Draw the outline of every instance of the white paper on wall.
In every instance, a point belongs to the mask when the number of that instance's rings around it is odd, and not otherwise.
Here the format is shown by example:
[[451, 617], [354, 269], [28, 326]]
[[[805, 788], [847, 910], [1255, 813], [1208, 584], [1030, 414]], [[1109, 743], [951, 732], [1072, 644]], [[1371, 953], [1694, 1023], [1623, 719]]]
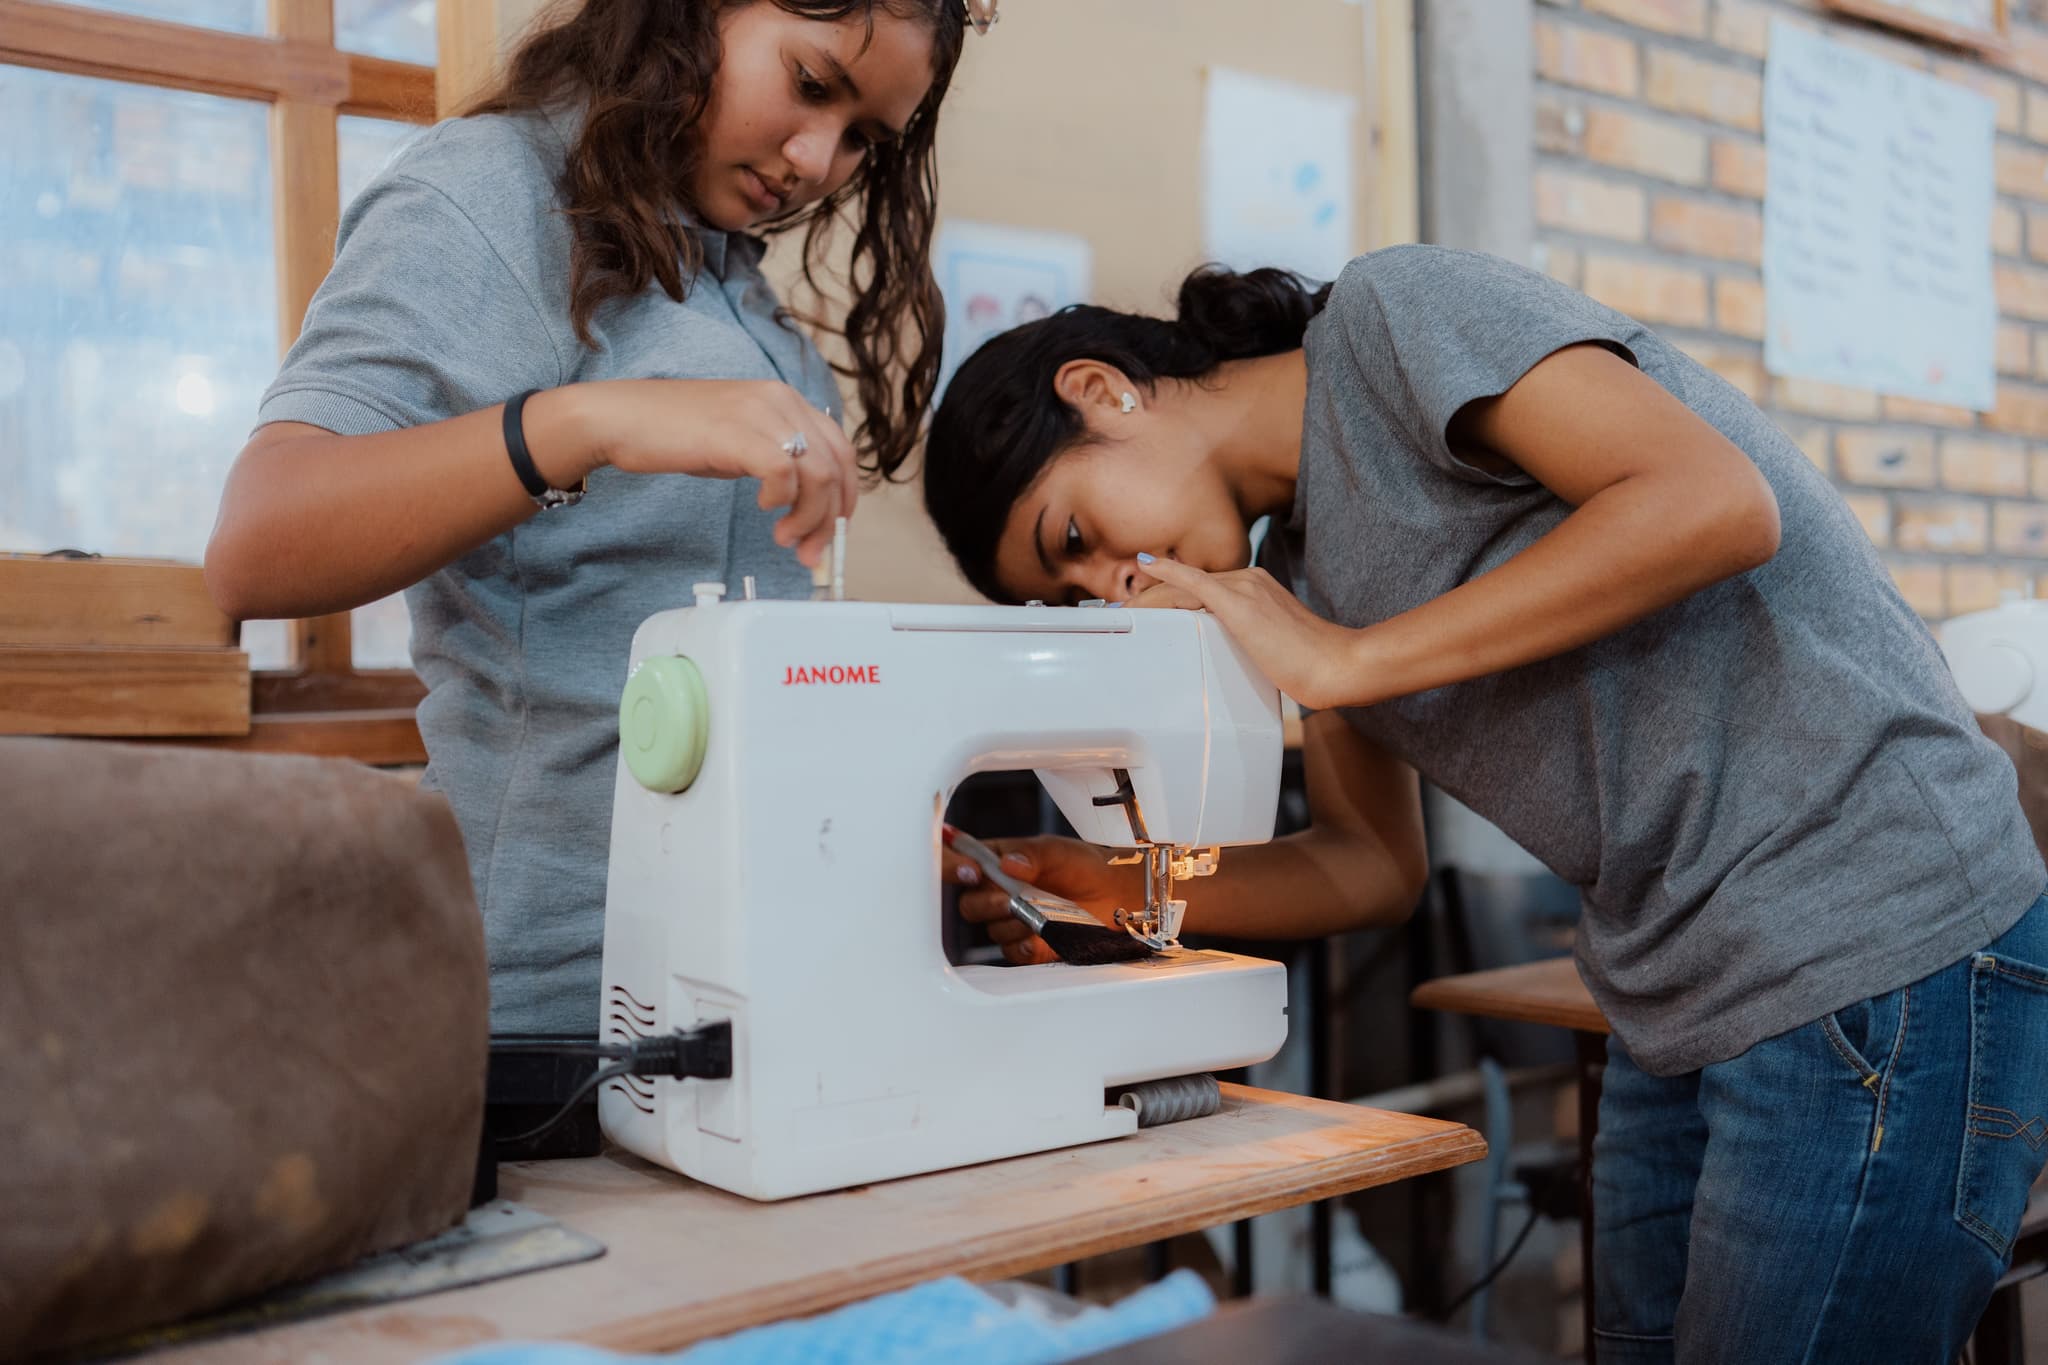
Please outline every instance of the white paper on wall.
[[1990, 244], [1993, 179], [1994, 109], [1987, 97], [1836, 42], [1794, 23], [1773, 19], [1765, 84], [1765, 129], [1768, 157], [1763, 273], [1766, 296], [1765, 366], [1769, 371], [1983, 410], [1994, 407], [1996, 310]]
[[1891, 0], [1900, 9], [1961, 28], [1993, 33], [2000, 29], [1999, 12], [2000, 0]]
[[1208, 72], [1203, 149], [1204, 251], [1208, 257], [1237, 270], [1278, 265], [1320, 280], [1333, 279], [1353, 254], [1353, 209], [1352, 130], [1356, 101], [1346, 95], [1218, 68]]
[[934, 252], [934, 273], [946, 303], [946, 329], [939, 391], [941, 395], [958, 365], [993, 335], [1073, 304], [1087, 301], [1091, 289], [1092, 250], [1087, 240], [1077, 235], [955, 220], [941, 223]]

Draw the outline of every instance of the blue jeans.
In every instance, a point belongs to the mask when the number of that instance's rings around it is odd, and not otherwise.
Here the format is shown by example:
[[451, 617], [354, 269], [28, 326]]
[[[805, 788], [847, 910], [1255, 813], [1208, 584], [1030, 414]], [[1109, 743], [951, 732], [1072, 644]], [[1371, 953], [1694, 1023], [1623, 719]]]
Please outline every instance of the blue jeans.
[[2032, 1183], [2048, 1155], [2048, 895], [1989, 947], [1923, 980], [1764, 1041], [1731, 1060], [1671, 1078], [1650, 1077], [1611, 1042], [1595, 1143], [1596, 1353], [1601, 1365], [1814, 1362], [1862, 1365], [1947, 1365], [1956, 1358], [2008, 1261]]

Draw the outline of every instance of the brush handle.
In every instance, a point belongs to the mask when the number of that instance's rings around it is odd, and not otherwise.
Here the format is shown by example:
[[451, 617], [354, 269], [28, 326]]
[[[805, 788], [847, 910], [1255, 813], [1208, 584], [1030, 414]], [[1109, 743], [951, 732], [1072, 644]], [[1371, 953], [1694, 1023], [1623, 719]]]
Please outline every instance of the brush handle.
[[1035, 934], [1041, 932], [1046, 922], [1046, 917], [1031, 905], [1030, 896], [1036, 890], [1003, 871], [997, 854], [973, 836], [964, 831], [948, 827], [947, 846], [964, 855], [974, 862], [993, 884], [1006, 893], [1011, 913]]
[[1001, 869], [999, 857], [995, 852], [973, 836], [964, 831], [949, 826], [945, 839], [946, 846], [968, 857], [1000, 888], [1014, 895], [1024, 889], [1023, 885]]

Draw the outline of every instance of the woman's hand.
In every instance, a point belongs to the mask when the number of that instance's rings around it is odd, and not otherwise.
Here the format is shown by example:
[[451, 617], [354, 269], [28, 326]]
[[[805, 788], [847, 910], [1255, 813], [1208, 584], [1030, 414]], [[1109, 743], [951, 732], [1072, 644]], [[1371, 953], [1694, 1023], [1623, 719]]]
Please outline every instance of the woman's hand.
[[[1003, 871], [1012, 877], [1080, 904], [1112, 928], [1116, 909], [1142, 905], [1145, 896], [1141, 865], [1109, 866], [1110, 851], [1083, 841], [1051, 835], [986, 841], [1003, 857]], [[963, 887], [958, 909], [965, 920], [986, 925], [990, 936], [1010, 961], [1021, 964], [1053, 962], [1059, 960], [1049, 947], [1009, 913], [1006, 893], [989, 884], [972, 861], [948, 849], [944, 855], [944, 878]]]
[[1367, 690], [1361, 684], [1360, 633], [1316, 616], [1264, 570], [1257, 567], [1212, 574], [1172, 560], [1155, 559], [1141, 570], [1159, 581], [1124, 604], [1129, 607], [1207, 609], [1281, 691], [1305, 707], [1316, 709], [1361, 703]]
[[[642, 379], [575, 384], [537, 394], [526, 408], [529, 442], [538, 469], [553, 487], [570, 487], [602, 463], [633, 473], [760, 479], [759, 506], [789, 508], [774, 526], [777, 543], [795, 547], [801, 563], [816, 566], [830, 542], [836, 517], [851, 514], [858, 495], [858, 471], [854, 449], [839, 426], [787, 384], [774, 381], [672, 380]], [[786, 449], [800, 435], [805, 449], [798, 455]]]

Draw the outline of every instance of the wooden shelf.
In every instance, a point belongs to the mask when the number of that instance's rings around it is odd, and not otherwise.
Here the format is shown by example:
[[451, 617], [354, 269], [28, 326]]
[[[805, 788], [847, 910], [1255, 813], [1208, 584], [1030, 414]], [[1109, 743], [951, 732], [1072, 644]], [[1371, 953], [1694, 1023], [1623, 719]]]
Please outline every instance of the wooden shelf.
[[0, 734], [96, 737], [243, 736], [251, 730], [248, 656], [236, 649], [46, 648], [0, 645]]
[[1909, 33], [1931, 38], [1948, 45], [1990, 56], [2004, 55], [2009, 49], [2008, 32], [2008, 0], [1985, 0], [1987, 23], [1982, 26], [1964, 24], [1927, 12], [1913, 0], [1822, 0], [1823, 7]]

